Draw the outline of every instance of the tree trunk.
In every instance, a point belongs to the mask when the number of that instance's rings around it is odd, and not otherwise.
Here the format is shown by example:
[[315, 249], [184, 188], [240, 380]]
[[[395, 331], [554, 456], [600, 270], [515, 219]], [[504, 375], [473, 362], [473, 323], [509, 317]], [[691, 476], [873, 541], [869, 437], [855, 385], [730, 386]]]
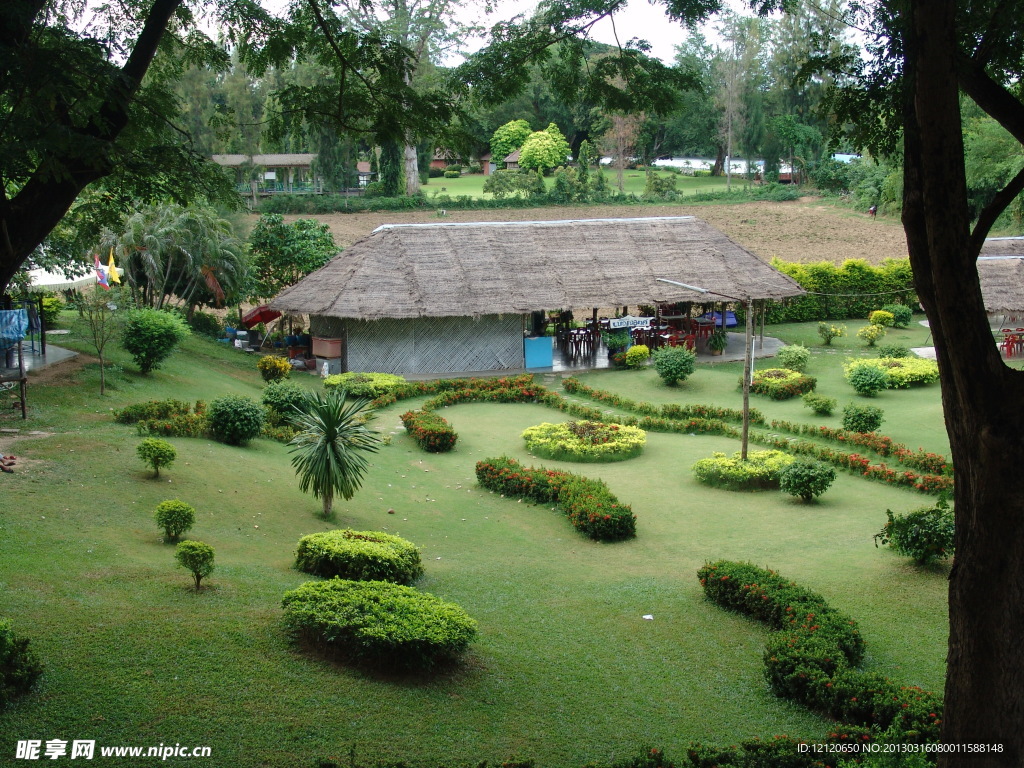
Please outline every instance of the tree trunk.
[[327, 490], [322, 497], [323, 507], [323, 515], [324, 519], [329, 519], [331, 515], [333, 500], [333, 493]]
[[102, 397], [105, 393], [105, 374], [104, 357], [102, 351], [100, 351], [98, 357], [99, 357], [100, 375], [100, 394]]
[[[976, 268], [977, 246], [971, 248], [957, 82], [953, 53], [956, 49], [953, 0], [912, 0], [904, 43], [906, 65], [904, 222], [917, 291], [930, 319], [941, 376], [943, 405], [955, 471], [956, 550], [949, 591], [950, 632], [941, 740], [959, 751], [939, 753], [942, 768], [1024, 765], [1024, 654], [1021, 650], [1021, 633], [1024, 628], [1024, 497], [1016, 487], [1024, 422], [1024, 375], [1007, 367], [1001, 360], [989, 328]], [[992, 751], [966, 752], [973, 744]]]
[[419, 194], [420, 190], [420, 183], [418, 165], [418, 154], [416, 145], [407, 143], [404, 148], [404, 165], [406, 180], [406, 194], [411, 196]]

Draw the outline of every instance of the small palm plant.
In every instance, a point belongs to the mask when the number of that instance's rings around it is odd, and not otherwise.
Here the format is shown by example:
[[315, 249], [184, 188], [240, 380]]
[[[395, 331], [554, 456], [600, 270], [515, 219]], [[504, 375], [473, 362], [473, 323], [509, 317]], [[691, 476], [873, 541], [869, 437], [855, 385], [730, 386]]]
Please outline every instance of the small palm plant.
[[296, 412], [290, 419], [299, 432], [289, 444], [292, 455], [291, 462], [299, 477], [301, 492], [310, 492], [323, 501], [323, 516], [329, 519], [335, 494], [340, 494], [346, 501], [354, 496], [368, 467], [368, 454], [377, 452], [381, 444], [379, 433], [366, 427], [366, 422], [374, 415], [366, 398], [348, 398], [346, 390], [331, 390], [323, 393], [313, 392], [295, 406]]

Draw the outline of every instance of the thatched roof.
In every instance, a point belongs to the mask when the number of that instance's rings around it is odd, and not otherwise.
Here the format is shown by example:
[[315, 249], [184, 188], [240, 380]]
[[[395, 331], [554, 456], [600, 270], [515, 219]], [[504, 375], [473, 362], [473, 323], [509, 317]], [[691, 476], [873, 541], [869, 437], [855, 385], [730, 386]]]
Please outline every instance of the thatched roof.
[[[692, 216], [552, 221], [384, 225], [278, 296], [270, 305], [279, 311], [362, 319], [471, 316], [511, 313], [519, 314], [546, 309], [624, 306], [658, 302], [721, 300], [721, 296], [775, 300], [804, 294], [799, 285], [703, 221]], [[656, 281], [660, 276], [712, 291], [713, 296]]]
[[1024, 238], [1019, 237], [987, 238], [977, 263], [984, 303], [988, 313], [1013, 314], [1024, 312]]

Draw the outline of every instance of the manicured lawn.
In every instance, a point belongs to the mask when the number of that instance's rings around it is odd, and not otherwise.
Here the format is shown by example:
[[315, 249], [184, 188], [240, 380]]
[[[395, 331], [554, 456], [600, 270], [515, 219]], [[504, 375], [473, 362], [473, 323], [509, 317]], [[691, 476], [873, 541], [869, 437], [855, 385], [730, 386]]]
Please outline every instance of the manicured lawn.
[[[423, 187], [423, 192], [428, 198], [437, 195], [448, 195], [453, 197], [464, 195], [479, 198], [490, 198], [491, 194], [483, 192], [483, 184], [487, 177], [482, 174], [465, 174], [456, 179], [431, 178], [427, 185]], [[721, 191], [726, 190], [726, 180], [722, 177], [696, 177], [679, 175], [676, 189], [687, 194], [692, 194], [696, 192]], [[644, 192], [646, 176], [644, 171], [628, 170], [624, 174], [624, 192], [640, 195]], [[605, 173], [609, 188], [617, 191], [617, 176], [614, 169], [605, 167]], [[734, 180], [733, 189], [742, 189], [742, 182]], [[545, 181], [549, 188], [554, 181], [548, 177]], [[658, 171], [658, 175], [663, 176], [668, 175], [666, 171]]]
[[[202, 439], [172, 439], [179, 459], [155, 481], [134, 455], [139, 436], [108, 418], [110, 408], [154, 398], [210, 399], [229, 393], [258, 397], [262, 386], [251, 357], [194, 338], [161, 369], [144, 379], [120, 356], [109, 397], [99, 399], [95, 366], [67, 381], [31, 386], [32, 429], [53, 433], [17, 441], [8, 452], [20, 456], [16, 474], [0, 477], [0, 616], [11, 618], [48, 664], [40, 689], [0, 715], [0, 762], [10, 759], [17, 739], [95, 739], [101, 745], [210, 745], [215, 766], [307, 766], [320, 756], [345, 757], [353, 745], [360, 759], [459, 764], [530, 756], [541, 766], [572, 766], [624, 758], [651, 744], [679, 757], [690, 740], [730, 744], [744, 738], [784, 733], [816, 739], [827, 729], [826, 720], [769, 694], [761, 673], [765, 628], [705, 603], [694, 573], [707, 559], [730, 558], [768, 566], [817, 591], [859, 621], [868, 646], [868, 665], [908, 683], [941, 689], [946, 651], [945, 568], [921, 569], [871, 543], [889, 508], [903, 510], [928, 502], [930, 497], [842, 473], [818, 504], [804, 505], [777, 492], [737, 494], [698, 485], [688, 467], [713, 451], [738, 451], [737, 442], [723, 437], [651, 434], [642, 457], [614, 464], [542, 463], [604, 480], [638, 516], [638, 537], [622, 544], [598, 544], [578, 536], [558, 512], [483, 491], [472, 476], [475, 461], [504, 454], [535, 466], [518, 436], [527, 426], [568, 417], [538, 405], [465, 404], [442, 411], [461, 436], [452, 454], [423, 454], [397, 425], [410, 400], [382, 411], [377, 424], [393, 441], [377, 455], [361, 492], [328, 523], [316, 517], [320, 502], [299, 493], [286, 447], [263, 439], [238, 449]], [[421, 546], [426, 572], [418, 587], [460, 604], [480, 623], [480, 636], [462, 667], [433, 678], [394, 678], [345, 666], [297, 649], [280, 630], [280, 595], [309, 578], [291, 568], [299, 536], [340, 526], [395, 532]], [[738, 364], [703, 366], [679, 388], [665, 388], [652, 370], [587, 374], [587, 383], [641, 400], [738, 405]], [[197, 507], [197, 524], [188, 535], [216, 547], [217, 568], [197, 595], [152, 521], [153, 507], [165, 498], [181, 498]], [[886, 392], [876, 400], [888, 418], [881, 431], [910, 444], [943, 451], [937, 384], [921, 390]], [[845, 401], [859, 399], [837, 371], [842, 354], [819, 350], [810, 363], [821, 392]], [[800, 403], [753, 399], [770, 417], [816, 421]], [[783, 338], [806, 336], [807, 327], [778, 328]]]

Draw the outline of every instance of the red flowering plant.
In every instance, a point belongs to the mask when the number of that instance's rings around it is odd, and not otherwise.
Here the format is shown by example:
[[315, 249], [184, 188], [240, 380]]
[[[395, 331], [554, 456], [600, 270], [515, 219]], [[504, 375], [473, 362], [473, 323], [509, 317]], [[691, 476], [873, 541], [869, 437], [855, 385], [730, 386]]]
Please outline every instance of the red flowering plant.
[[447, 420], [436, 414], [420, 410], [413, 410], [402, 414], [400, 418], [408, 433], [419, 445], [423, 450], [434, 453], [447, 452], [454, 449], [458, 436]]

